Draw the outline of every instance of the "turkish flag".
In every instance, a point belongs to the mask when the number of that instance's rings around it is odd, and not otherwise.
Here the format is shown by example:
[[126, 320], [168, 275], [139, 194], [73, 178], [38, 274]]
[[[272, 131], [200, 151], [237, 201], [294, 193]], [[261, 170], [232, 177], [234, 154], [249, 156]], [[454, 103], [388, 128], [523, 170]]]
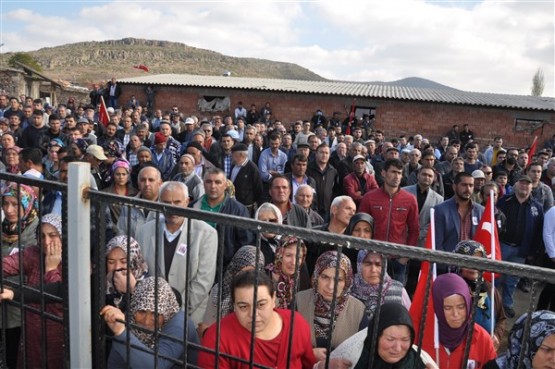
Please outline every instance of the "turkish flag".
[[105, 102], [103, 96], [101, 96], [101, 101], [99, 110], [98, 114], [99, 122], [103, 124], [106, 127], [110, 121], [109, 115], [107, 110]]
[[[486, 205], [486, 207], [474, 236], [474, 240], [482, 244], [486, 251], [488, 258], [496, 260], [502, 260], [502, 256], [501, 251], [496, 222], [494, 216], [494, 203], [493, 205], [494, 198], [490, 194], [490, 198]], [[490, 282], [492, 281], [492, 276], [490, 272], [483, 273], [485, 279]], [[491, 251], [495, 249], [494, 255]], [[499, 277], [498, 273], [495, 277]]]
[[537, 149], [537, 141], [538, 137], [536, 135], [528, 153], [528, 160], [526, 166], [527, 167], [531, 165], [533, 157]]
[[[414, 344], [418, 345], [420, 334], [420, 327], [423, 323], [424, 328], [422, 336], [422, 342], [421, 347], [431, 354], [436, 346], [435, 342], [436, 322], [431, 289], [434, 277], [428, 285], [427, 282], [428, 277], [432, 265], [427, 261], [422, 261], [421, 265], [421, 269], [416, 288], [413, 297], [409, 313], [412, 319], [414, 328], [416, 334]], [[432, 245], [432, 235], [433, 233], [432, 224], [430, 224], [425, 244], [425, 248], [430, 249], [434, 249]], [[426, 301], [426, 292], [428, 291], [427, 304]], [[426, 314], [424, 319], [424, 312]]]
[[138, 69], [140, 69], [146, 72], [149, 72], [149, 68], [146, 66], [142, 64], [138, 65], [133, 66], [133, 68]]

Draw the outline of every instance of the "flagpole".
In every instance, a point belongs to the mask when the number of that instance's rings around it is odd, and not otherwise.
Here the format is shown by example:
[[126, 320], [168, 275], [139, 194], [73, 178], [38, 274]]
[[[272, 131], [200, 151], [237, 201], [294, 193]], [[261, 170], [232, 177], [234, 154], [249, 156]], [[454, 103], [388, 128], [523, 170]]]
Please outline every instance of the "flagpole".
[[[436, 363], [440, 368], [439, 357], [439, 334], [437, 316], [434, 310], [434, 346], [436, 354]], [[430, 228], [429, 232], [431, 232], [431, 242], [432, 250], [435, 251], [436, 249], [435, 226], [435, 209], [431, 207], [430, 212]], [[432, 266], [432, 283], [434, 282], [437, 276], [437, 264], [434, 262]]]
[[[495, 235], [496, 233], [494, 227], [498, 227], [497, 226], [494, 215], [494, 193], [493, 189], [490, 189], [490, 211], [491, 227], [490, 231], [491, 237], [490, 236], [491, 248], [491, 260], [496, 260], [496, 244]], [[495, 273], [491, 273], [491, 336], [494, 337], [495, 319]]]

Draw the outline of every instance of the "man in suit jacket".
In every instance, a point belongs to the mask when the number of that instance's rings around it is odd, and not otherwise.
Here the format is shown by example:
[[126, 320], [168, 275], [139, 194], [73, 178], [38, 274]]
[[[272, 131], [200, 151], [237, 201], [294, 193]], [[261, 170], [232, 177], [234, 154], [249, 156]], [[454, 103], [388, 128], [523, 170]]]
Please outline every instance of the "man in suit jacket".
[[[177, 215], [165, 214], [164, 219], [159, 221], [153, 220], [148, 222], [142, 227], [138, 229], [136, 238], [140, 245], [145, 259], [152, 274], [156, 273], [166, 279], [173, 289], [180, 293], [184, 306], [187, 302], [187, 311], [190, 318], [197, 324], [201, 322], [206, 308], [211, 288], [214, 282], [216, 267], [218, 244], [218, 237], [215, 229], [202, 221], [187, 218]], [[184, 183], [171, 181], [163, 184], [160, 191], [159, 202], [187, 209], [189, 202], [188, 188]], [[190, 277], [186, 286], [186, 275]], [[158, 259], [156, 259], [156, 250], [158, 250]], [[190, 228], [191, 234], [187, 235]]]
[[[473, 238], [484, 211], [484, 207], [472, 201], [471, 198], [474, 187], [474, 179], [471, 174], [462, 171], [455, 176], [453, 187], [454, 195], [452, 198], [435, 207], [435, 227], [436, 249], [442, 251], [453, 252], [456, 245], [459, 241]], [[440, 265], [438, 270], [441, 274], [447, 271], [446, 265]]]
[[243, 204], [248, 210], [252, 218], [257, 205], [262, 203], [263, 187], [262, 182], [258, 168], [252, 161], [248, 159], [248, 147], [244, 144], [240, 143], [232, 146], [232, 161], [233, 163], [230, 178], [234, 185], [235, 189], [235, 196], [236, 200]]
[[[431, 187], [434, 177], [434, 170], [431, 168], [421, 167], [418, 172], [417, 177], [417, 184], [402, 188], [412, 194], [417, 200], [419, 216], [419, 232], [418, 247], [424, 247], [426, 238], [428, 232], [430, 220], [430, 209], [440, 204], [444, 201], [443, 197], [433, 190]], [[421, 263], [417, 260], [410, 260], [409, 265], [409, 276], [405, 287], [410, 296], [414, 292], [418, 278]]]

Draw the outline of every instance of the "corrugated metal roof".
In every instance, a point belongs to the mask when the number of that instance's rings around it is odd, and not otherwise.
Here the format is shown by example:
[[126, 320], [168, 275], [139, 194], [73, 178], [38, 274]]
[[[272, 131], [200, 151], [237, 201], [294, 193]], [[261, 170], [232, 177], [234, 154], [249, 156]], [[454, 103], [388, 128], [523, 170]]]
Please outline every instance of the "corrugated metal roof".
[[456, 90], [442, 89], [419, 88], [356, 82], [326, 81], [314, 81], [234, 77], [179, 74], [162, 74], [120, 79], [120, 83], [200, 87], [238, 89], [303, 93], [388, 99], [432, 102], [465, 105], [535, 110], [555, 111], [555, 98], [486, 93], [468, 92]]

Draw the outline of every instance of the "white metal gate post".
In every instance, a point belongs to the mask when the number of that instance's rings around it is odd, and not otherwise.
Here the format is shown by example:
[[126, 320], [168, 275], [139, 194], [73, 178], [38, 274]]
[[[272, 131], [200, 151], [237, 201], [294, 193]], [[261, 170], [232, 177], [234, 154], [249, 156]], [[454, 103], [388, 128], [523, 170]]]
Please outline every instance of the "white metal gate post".
[[92, 367], [91, 311], [90, 252], [90, 200], [84, 198], [83, 193], [86, 188], [90, 186], [90, 163], [70, 163], [68, 181], [68, 214], [67, 218], [68, 246], [69, 311], [70, 357], [71, 362], [70, 367], [87, 369]]

